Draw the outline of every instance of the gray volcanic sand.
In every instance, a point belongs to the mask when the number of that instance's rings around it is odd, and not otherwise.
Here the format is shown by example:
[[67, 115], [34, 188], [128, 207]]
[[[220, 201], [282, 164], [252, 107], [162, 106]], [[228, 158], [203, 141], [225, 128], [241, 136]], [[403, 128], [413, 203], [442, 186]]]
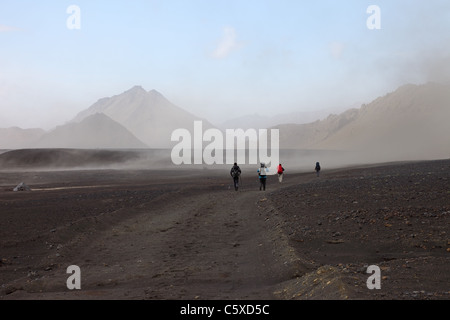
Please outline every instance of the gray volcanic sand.
[[[14, 300], [27, 299], [334, 299], [449, 299], [450, 227], [450, 160], [390, 164], [349, 169], [323, 170], [320, 179], [313, 172], [293, 173], [287, 168], [284, 182], [280, 184], [275, 176], [269, 176], [266, 192], [260, 191], [255, 172], [243, 171], [243, 185], [238, 192], [234, 192], [227, 165], [223, 170], [119, 170], [11, 171], [0, 174], [0, 299]], [[381, 290], [369, 290], [365, 284], [369, 276], [366, 272], [368, 265], [378, 265], [381, 270]], [[68, 290], [66, 268], [77, 264], [81, 269], [81, 290]], [[11, 192], [22, 181], [31, 187], [32, 192]]]

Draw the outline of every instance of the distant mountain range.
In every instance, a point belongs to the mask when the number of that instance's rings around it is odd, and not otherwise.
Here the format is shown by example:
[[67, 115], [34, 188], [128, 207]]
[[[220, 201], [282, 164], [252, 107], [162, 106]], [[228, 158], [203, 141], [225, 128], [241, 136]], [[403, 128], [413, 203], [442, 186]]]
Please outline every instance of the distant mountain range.
[[[314, 119], [322, 119], [298, 125], [298, 121], [308, 118], [307, 114], [297, 113], [278, 117], [280, 123], [271, 127], [280, 130], [280, 147], [284, 149], [307, 150], [330, 150], [358, 152], [375, 161], [421, 159], [450, 158], [450, 86], [434, 83], [421, 85], [406, 85], [366, 105], [326, 116], [322, 113], [308, 114]], [[73, 120], [48, 132], [41, 129], [24, 129], [16, 128], [0, 129], [0, 149], [43, 148], [76, 148], [85, 149], [120, 148], [124, 149], [155, 148], [171, 148], [175, 143], [170, 141], [172, 131], [179, 128], [185, 128], [192, 132], [194, 120], [203, 120], [203, 129], [212, 128], [212, 124], [174, 105], [156, 90], [146, 91], [141, 86], [136, 86], [118, 95], [101, 99], [87, 109], [75, 116]], [[267, 118], [256, 115], [235, 119], [222, 125], [222, 129], [227, 128], [263, 128], [273, 124], [277, 117]]]
[[331, 115], [323, 120], [301, 125], [289, 124], [276, 126], [280, 131], [280, 147], [290, 149], [340, 150], [347, 151], [355, 151], [377, 160], [381, 158], [385, 161], [390, 160], [396, 160], [450, 158], [450, 87], [446, 85], [430, 83], [423, 85], [406, 85], [358, 109], [351, 109], [338, 115]]
[[0, 129], [0, 149], [39, 148], [124, 148], [132, 149], [141, 148], [167, 148], [172, 147], [171, 134], [175, 129], [184, 128], [193, 131], [194, 120], [203, 120], [204, 129], [213, 127], [210, 123], [174, 105], [156, 90], [146, 91], [141, 86], [136, 86], [116, 96], [101, 99], [87, 109], [77, 114], [73, 120], [48, 132], [41, 129], [24, 129], [16, 128]]
[[174, 105], [156, 90], [146, 91], [141, 86], [136, 86], [119, 95], [108, 98], [101, 99], [89, 108], [81, 112], [74, 118], [72, 122], [79, 122], [91, 115], [98, 113], [102, 113], [119, 123], [149, 147], [154, 148], [167, 148], [174, 144], [171, 141], [171, 133], [176, 129], [181, 128], [185, 128], [192, 131], [195, 120], [203, 120], [204, 128], [213, 127], [209, 122], [194, 115]]
[[345, 112], [348, 109], [360, 107], [362, 103], [357, 103], [349, 107], [332, 108], [310, 111], [293, 112], [284, 114], [280, 114], [272, 116], [268, 116], [257, 114], [246, 115], [234, 118], [221, 123], [219, 126], [221, 130], [239, 128], [246, 130], [251, 128], [260, 129], [265, 129], [282, 124], [304, 124], [309, 123], [326, 118], [329, 114]]

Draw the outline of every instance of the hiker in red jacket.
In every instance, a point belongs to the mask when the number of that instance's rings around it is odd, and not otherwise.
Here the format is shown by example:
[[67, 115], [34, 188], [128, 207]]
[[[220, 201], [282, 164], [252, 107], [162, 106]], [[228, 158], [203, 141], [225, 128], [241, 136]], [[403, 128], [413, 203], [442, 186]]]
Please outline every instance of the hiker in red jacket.
[[277, 170], [278, 175], [278, 179], [280, 183], [282, 182], [285, 169], [283, 168], [282, 164], [279, 164]]

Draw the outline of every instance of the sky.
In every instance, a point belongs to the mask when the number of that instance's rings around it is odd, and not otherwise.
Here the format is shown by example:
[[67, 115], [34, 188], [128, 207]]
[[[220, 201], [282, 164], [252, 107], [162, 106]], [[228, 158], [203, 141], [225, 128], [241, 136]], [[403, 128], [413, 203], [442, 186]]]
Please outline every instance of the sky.
[[[0, 127], [43, 128], [47, 130], [71, 120], [79, 112], [89, 107], [99, 99], [119, 94], [138, 84], [148, 91], [155, 89], [176, 105], [198, 116], [216, 123], [248, 114], [268, 116], [284, 113], [350, 106], [356, 102], [367, 103], [407, 83], [423, 84], [429, 81], [448, 82], [450, 73], [450, 0], [316, 0], [135, 0], [131, 1], [75, 0], [10, 1], [0, 0]], [[368, 10], [374, 6], [380, 11]]]

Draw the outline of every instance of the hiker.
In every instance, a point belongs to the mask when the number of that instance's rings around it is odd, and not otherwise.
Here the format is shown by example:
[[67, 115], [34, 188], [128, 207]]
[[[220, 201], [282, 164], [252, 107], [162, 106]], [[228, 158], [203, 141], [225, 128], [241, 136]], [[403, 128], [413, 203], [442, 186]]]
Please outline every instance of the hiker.
[[320, 171], [321, 170], [320, 163], [318, 162], [316, 162], [315, 170], [317, 174], [317, 177], [319, 177]]
[[263, 190], [265, 191], [266, 185], [267, 175], [268, 169], [265, 165], [265, 163], [261, 163], [260, 166], [260, 167], [257, 171], [259, 175], [260, 185], [260, 191]]
[[285, 170], [282, 165], [281, 163], [280, 163], [277, 168], [278, 177], [279, 183], [282, 183], [283, 177], [284, 172]]
[[234, 183], [234, 187], [237, 192], [238, 189], [240, 176], [241, 174], [241, 170], [239, 166], [238, 166], [236, 162], [235, 162], [233, 166], [230, 171], [230, 175], [232, 176]]

